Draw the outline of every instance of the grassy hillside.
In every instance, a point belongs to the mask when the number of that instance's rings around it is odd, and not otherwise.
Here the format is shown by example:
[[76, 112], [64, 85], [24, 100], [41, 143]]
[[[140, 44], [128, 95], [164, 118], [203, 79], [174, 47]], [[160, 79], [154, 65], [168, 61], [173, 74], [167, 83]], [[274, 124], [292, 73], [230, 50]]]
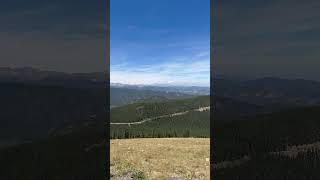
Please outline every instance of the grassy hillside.
[[146, 138], [142, 139], [131, 139], [111, 140], [110, 158], [111, 160], [111, 179], [114, 179], [128, 177], [133, 177], [137, 179], [156, 179], [160, 180], [175, 179], [210, 179], [210, 140], [207, 138]]
[[[209, 96], [199, 96], [201, 97], [179, 100], [174, 100], [157, 102], [137, 103], [115, 108], [111, 110], [111, 123], [126, 123], [142, 121], [147, 119], [151, 120], [140, 124], [134, 124], [130, 125], [126, 124], [111, 124], [111, 138], [126, 138], [149, 137], [190, 137], [188, 136], [197, 137], [210, 137], [210, 131], [209, 127], [210, 123], [210, 114], [209, 110], [203, 111], [195, 111], [200, 107], [206, 107], [210, 106], [210, 100]], [[167, 115], [178, 113], [176, 116], [169, 116]]]

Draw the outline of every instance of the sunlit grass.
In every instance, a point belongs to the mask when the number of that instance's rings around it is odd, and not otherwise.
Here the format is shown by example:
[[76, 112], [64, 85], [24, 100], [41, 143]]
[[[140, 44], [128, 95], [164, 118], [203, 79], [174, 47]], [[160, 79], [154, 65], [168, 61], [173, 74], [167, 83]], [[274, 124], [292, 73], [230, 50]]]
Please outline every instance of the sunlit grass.
[[210, 164], [209, 160], [210, 154], [210, 142], [209, 138], [145, 138], [143, 139], [133, 139], [111, 140], [110, 156], [111, 160], [111, 173], [115, 179], [118, 177], [124, 177], [131, 174], [133, 176], [141, 177], [145, 176], [145, 179], [155, 179], [159, 180], [164, 179], [203, 179], [205, 180], [210, 179]]

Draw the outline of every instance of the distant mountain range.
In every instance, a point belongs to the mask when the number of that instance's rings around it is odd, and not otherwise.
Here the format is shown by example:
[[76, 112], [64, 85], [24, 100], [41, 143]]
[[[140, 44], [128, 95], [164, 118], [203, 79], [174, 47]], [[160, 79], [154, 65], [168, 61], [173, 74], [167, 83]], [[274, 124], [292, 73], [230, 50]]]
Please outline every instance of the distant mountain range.
[[185, 98], [194, 97], [193, 96], [189, 94], [185, 94], [177, 92], [169, 92], [159, 91], [140, 89], [134, 89], [123, 87], [112, 87], [111, 85], [110, 90], [110, 108], [137, 102], [144, 101], [163, 101], [171, 99], [181, 99]]
[[[217, 108], [221, 112], [217, 116], [223, 112], [234, 115], [242, 114], [246, 111], [251, 112], [267, 112], [298, 106], [307, 106], [320, 104], [320, 83], [316, 81], [298, 79], [294, 80], [271, 77], [243, 81], [225, 79], [219, 78], [214, 81], [211, 90], [211, 94], [215, 96]], [[38, 69], [26, 67], [24, 68], [16, 68], [2, 67], [0, 70], [0, 83], [20, 83], [38, 86], [56, 86], [68, 88], [95, 89], [103, 89], [107, 90], [107, 76], [106, 72], [85, 73], [69, 73], [50, 71], [43, 71]], [[164, 101], [172, 99], [182, 99], [202, 95], [210, 95], [210, 87], [182, 86], [170, 86], [160, 85], [156, 86], [144, 85], [131, 85], [115, 83], [111, 83], [110, 92], [110, 108], [137, 102], [146, 101]], [[243, 106], [238, 106], [239, 102]]]
[[[274, 105], [279, 107], [315, 105], [320, 104], [320, 82], [316, 81], [300, 79], [286, 79], [274, 77], [266, 77], [253, 80], [243, 80], [245, 81], [237, 80], [221, 79], [221, 78], [214, 80], [211, 90], [212, 95], [220, 97], [225, 97], [245, 102], [262, 106], [268, 105]], [[115, 83], [111, 83], [111, 87], [139, 90], [149, 90], [161, 92], [171, 92], [195, 95], [210, 95], [210, 87], [200, 87], [192, 86], [188, 87], [182, 86], [168, 86], [130, 85]]]
[[[258, 79], [242, 81], [238, 80], [218, 79], [214, 80], [211, 90], [211, 94], [220, 97], [225, 97], [257, 105], [271, 105], [287, 107], [288, 106], [315, 105], [320, 104], [320, 82], [300, 79], [284, 79], [272, 77], [267, 77]], [[67, 73], [51, 71], [43, 71], [33, 68], [16, 68], [2, 67], [0, 70], [0, 82], [12, 82], [33, 84], [40, 85], [50, 85], [67, 87], [86, 88], [95, 86], [102, 88], [106, 88], [107, 80], [107, 76], [106, 72], [83, 73]], [[138, 100], [151, 98], [152, 99], [171, 99], [202, 95], [210, 95], [210, 87], [184, 86], [171, 86], [159, 85], [155, 86], [145, 85], [131, 85], [115, 83], [111, 83], [111, 106], [117, 106], [138, 101]], [[132, 98], [125, 94], [129, 91], [134, 94]], [[114, 93], [115, 88], [119, 93]], [[116, 97], [119, 95], [123, 97]]]
[[24, 83], [40, 85], [55, 85], [67, 87], [85, 88], [95, 86], [102, 86], [100, 85], [106, 86], [107, 78], [107, 74], [104, 72], [82, 73], [70, 73], [51, 71], [45, 71], [33, 68], [27, 67], [20, 68], [0, 67], [0, 82], [9, 82]]
[[[307, 106], [320, 104], [320, 82], [300, 79], [291, 80], [272, 77], [267, 77], [258, 79], [241, 81], [218, 78], [214, 80], [211, 90], [211, 94], [215, 96], [262, 107], [272, 107], [280, 109], [296, 106]], [[24, 68], [16, 68], [2, 67], [0, 70], [0, 83], [19, 83], [48, 86], [60, 86], [70, 88], [90, 88], [103, 89], [107, 90], [107, 72], [82, 73], [69, 73], [50, 71], [43, 71], [38, 69], [26, 67]], [[210, 94], [210, 87], [187, 86], [143, 85], [131, 85], [115, 83], [111, 83], [110, 92], [110, 107], [114, 107], [141, 101], [153, 101], [188, 98], [193, 96], [206, 95]]]
[[55, 79], [59, 79], [80, 80], [86, 80], [96, 82], [106, 81], [106, 73], [104, 72], [81, 73], [70, 73], [62, 72], [50, 71], [40, 70], [35, 68], [29, 67], [16, 68], [4, 67], [0, 67], [0, 80], [3, 81], [37, 81]]
[[148, 90], [164, 92], [171, 92], [187, 94], [192, 95], [209, 95], [210, 93], [210, 87], [191, 86], [183, 86], [165, 85], [132, 85], [117, 83], [111, 83], [110, 86], [113, 87], [123, 88], [139, 90]]
[[316, 105], [320, 104], [320, 82], [308, 80], [298, 79], [293, 80], [269, 77], [253, 80], [241, 81], [237, 81], [222, 79], [218, 79], [214, 81], [214, 85], [212, 89], [212, 93], [216, 96], [224, 97], [228, 97], [237, 100], [259, 105], [272, 105], [280, 107], [297, 106], [301, 106]]
[[116, 83], [110, 83], [110, 107], [114, 107], [136, 102], [143, 101], [161, 101], [173, 99], [181, 99], [188, 98], [201, 95], [210, 95], [210, 87], [200, 87], [192, 86], [188, 87], [182, 86], [161, 86], [139, 85], [132, 85]]

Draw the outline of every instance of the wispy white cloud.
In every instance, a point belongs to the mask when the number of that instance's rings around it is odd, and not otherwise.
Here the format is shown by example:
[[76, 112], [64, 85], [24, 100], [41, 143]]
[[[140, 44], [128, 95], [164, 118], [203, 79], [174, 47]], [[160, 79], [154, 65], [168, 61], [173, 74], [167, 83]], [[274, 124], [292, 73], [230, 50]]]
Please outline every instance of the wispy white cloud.
[[192, 85], [197, 86], [209, 86], [210, 74], [210, 60], [209, 51], [207, 52], [202, 52], [196, 53], [188, 57], [176, 57], [166, 58], [169, 60], [158, 63], [147, 64], [137, 65], [131, 65], [135, 63], [129, 62], [111, 65], [110, 77], [112, 83], [137, 84], [144, 84], [149, 85], [156, 84], [179, 85], [184, 85], [188, 86]]

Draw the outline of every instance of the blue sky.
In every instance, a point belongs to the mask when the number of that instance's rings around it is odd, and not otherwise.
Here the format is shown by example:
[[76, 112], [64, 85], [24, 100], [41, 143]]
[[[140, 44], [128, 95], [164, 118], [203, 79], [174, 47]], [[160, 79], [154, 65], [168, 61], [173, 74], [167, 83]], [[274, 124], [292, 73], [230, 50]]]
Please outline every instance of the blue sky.
[[320, 63], [320, 15], [319, 11], [320, 5], [320, 0], [310, 0], [306, 1], [296, 0], [280, 0], [259, 1], [241, 0], [226, 0], [222, 1], [215, 1], [214, 10], [214, 22], [215, 40], [214, 47], [215, 51], [214, 58], [216, 74], [231, 78], [252, 79], [270, 76], [294, 79], [294, 78], [300, 78], [320, 81], [320, 75], [319, 71]]
[[68, 72], [98, 72], [106, 71], [107, 64], [106, 59], [106, 21], [106, 8], [107, 2], [103, 0], [27, 0], [2, 0], [0, 8], [0, 47], [1, 51], [0, 56], [0, 66], [19, 67], [23, 67], [27, 66], [41, 69]]
[[[209, 78], [209, 0], [111, 0], [111, 80], [132, 83], [151, 83], [206, 84]], [[234, 0], [223, 1], [214, 1], [214, 29], [215, 33], [214, 42], [214, 58], [216, 74], [235, 78], [256, 78], [268, 76], [276, 76], [286, 78], [300, 78], [320, 80], [319, 68], [320, 64], [320, 16], [319, 12], [320, 0], [310, 0], [306, 2], [299, 0], [266, 1]], [[67, 72], [86, 72], [105, 71], [107, 64], [106, 42], [107, 38], [106, 29], [106, 1], [100, 0], [14, 0], [2, 0], [0, 8], [0, 66], [19, 67], [29, 66], [46, 70], [51, 70]]]
[[185, 85], [209, 86], [210, 72], [210, 7], [210, 0], [190, 0], [186, 1], [176, 0], [163, 0], [159, 1], [141, 0], [111, 0], [110, 9], [110, 58], [111, 62], [110, 77], [112, 83], [138, 84], [152, 84]]

